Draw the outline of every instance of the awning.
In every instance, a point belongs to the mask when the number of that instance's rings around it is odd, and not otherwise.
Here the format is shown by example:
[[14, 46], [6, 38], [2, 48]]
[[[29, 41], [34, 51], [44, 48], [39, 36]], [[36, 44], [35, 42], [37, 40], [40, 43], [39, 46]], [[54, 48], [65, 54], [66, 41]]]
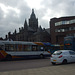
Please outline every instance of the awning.
[[47, 43], [41, 42], [40, 42], [33, 42], [38, 45], [50, 46], [52, 44], [48, 42]]
[[50, 45], [56, 47], [61, 46], [58, 44], [52, 44], [54, 45]]
[[52, 44], [48, 42], [47, 43], [43, 43], [44, 45], [49, 46]]
[[45, 45], [41, 42], [34, 42], [35, 44], [40, 45]]

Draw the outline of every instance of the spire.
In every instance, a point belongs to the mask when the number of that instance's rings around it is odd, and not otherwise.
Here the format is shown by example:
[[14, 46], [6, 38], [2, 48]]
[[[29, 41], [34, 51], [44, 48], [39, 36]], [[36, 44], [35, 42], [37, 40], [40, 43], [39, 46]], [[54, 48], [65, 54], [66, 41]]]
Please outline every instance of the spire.
[[30, 27], [35, 31], [37, 31], [38, 27], [38, 18], [36, 18], [34, 11], [34, 9], [32, 9], [32, 12], [29, 19], [29, 27]]
[[28, 28], [27, 23], [27, 22], [25, 18], [24, 29], [27, 30], [27, 26]]
[[34, 11], [34, 9], [32, 9], [32, 12], [30, 17], [31, 19], [35, 19], [36, 17]]
[[16, 35], [16, 28], [14, 32]]
[[34, 9], [32, 9], [32, 13], [34, 13]]
[[37, 31], [40, 32], [42, 31], [42, 27], [40, 26]]

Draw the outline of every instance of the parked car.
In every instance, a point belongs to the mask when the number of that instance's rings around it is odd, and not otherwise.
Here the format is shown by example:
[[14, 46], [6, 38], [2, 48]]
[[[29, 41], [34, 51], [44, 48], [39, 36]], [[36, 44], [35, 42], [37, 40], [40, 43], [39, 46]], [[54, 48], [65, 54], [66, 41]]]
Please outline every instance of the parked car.
[[75, 62], [75, 51], [69, 50], [59, 50], [57, 51], [56, 51], [52, 54], [50, 60], [51, 58], [51, 62], [53, 65], [63, 63], [64, 64], [72, 62]]

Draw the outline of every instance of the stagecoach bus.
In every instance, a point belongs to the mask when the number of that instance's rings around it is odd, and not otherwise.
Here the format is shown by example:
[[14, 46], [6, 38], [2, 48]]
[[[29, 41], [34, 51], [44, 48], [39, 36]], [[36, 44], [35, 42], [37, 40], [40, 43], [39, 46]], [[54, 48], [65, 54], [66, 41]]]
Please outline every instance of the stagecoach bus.
[[0, 41], [0, 60], [4, 60], [5, 58], [5, 60], [18, 59], [31, 58], [38, 57], [43, 58], [47, 56], [50, 56], [50, 51], [49, 53], [48, 49], [50, 45], [46, 43], [38, 42], [30, 42], [16, 41]]

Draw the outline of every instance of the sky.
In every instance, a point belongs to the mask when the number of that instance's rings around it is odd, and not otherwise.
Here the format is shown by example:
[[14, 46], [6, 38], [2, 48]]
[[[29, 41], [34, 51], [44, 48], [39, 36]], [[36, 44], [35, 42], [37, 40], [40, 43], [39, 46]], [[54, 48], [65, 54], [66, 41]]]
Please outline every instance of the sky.
[[75, 16], [75, 0], [0, 0], [0, 37], [6, 38], [5, 37], [5, 35], [9, 33], [7, 32], [9, 32], [13, 33], [15, 30], [16, 29], [18, 33], [19, 28], [24, 26], [24, 22], [26, 18], [27, 22], [29, 21], [27, 20], [31, 17], [30, 16], [33, 8], [35, 13], [35, 14], [38, 19], [38, 23], [39, 27], [41, 25], [42, 28], [48, 28], [50, 27], [49, 23], [50, 19], [55, 17], [57, 18], [67, 16]]

